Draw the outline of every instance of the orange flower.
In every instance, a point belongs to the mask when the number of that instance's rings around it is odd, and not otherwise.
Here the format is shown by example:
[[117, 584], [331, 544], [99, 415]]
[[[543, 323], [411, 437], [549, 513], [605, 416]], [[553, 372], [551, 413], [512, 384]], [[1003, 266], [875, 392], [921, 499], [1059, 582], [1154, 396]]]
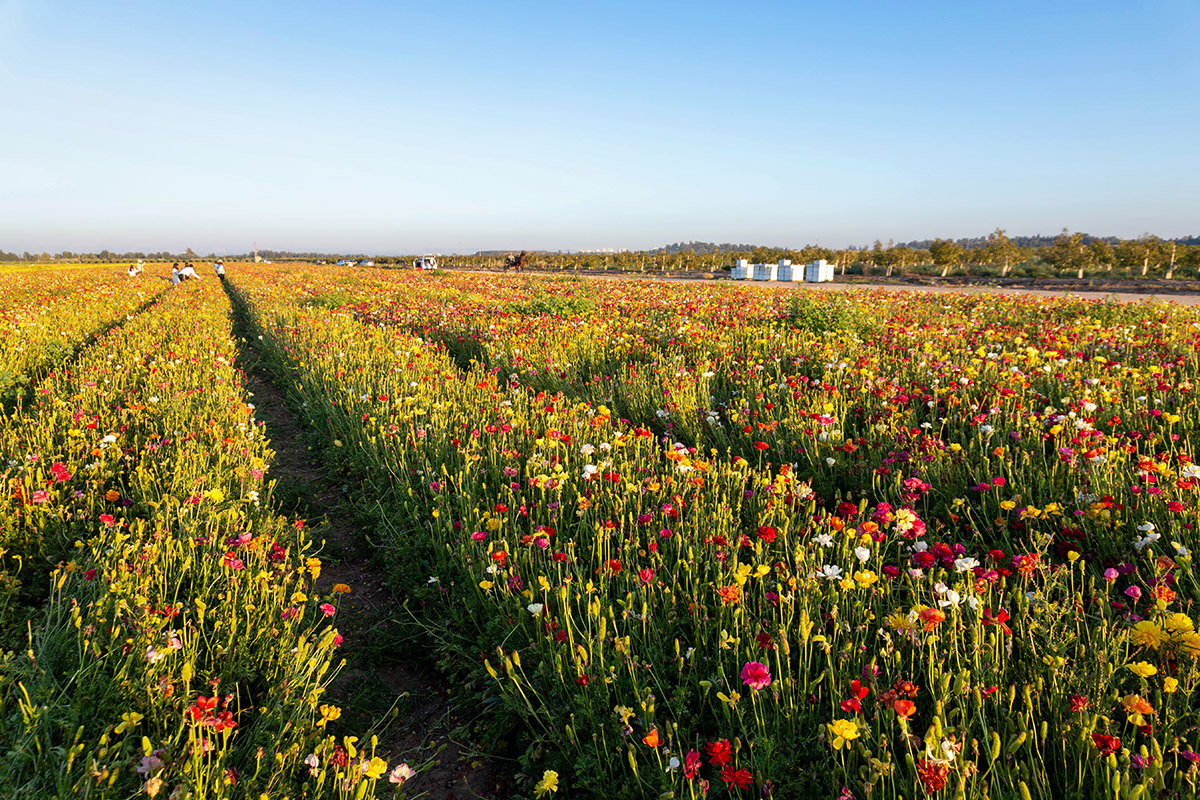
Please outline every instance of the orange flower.
[[718, 592], [723, 605], [732, 605], [738, 603], [740, 599], [740, 589], [736, 585], [720, 586]]
[[893, 708], [899, 717], [907, 719], [915, 713], [916, 708], [915, 704], [910, 700], [904, 699], [900, 699], [895, 701]]
[[932, 631], [936, 628], [938, 624], [945, 620], [946, 616], [944, 612], [938, 609], [930, 608], [926, 608], [920, 612], [920, 617], [924, 623], [924, 630], [928, 631]]
[[643, 743], [648, 746], [654, 748], [658, 747], [661, 742], [656, 726], [642, 739]]

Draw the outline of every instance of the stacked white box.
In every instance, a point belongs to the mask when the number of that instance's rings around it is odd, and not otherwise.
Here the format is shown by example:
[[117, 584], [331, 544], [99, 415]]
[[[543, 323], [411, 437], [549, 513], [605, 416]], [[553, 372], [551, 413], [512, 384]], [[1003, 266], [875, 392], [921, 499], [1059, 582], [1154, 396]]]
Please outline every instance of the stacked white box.
[[832, 282], [834, 279], [834, 269], [832, 264], [829, 264], [826, 260], [822, 259], [810, 263], [805, 266], [805, 282]]
[[754, 276], [754, 280], [759, 281], [773, 281], [777, 280], [778, 264], [753, 264]]
[[782, 259], [778, 263], [777, 280], [781, 282], [791, 282], [803, 280], [803, 268], [799, 266], [793, 266], [790, 260]]
[[751, 279], [752, 273], [747, 259], [738, 259], [731, 271], [731, 278], [735, 280], [746, 280]]

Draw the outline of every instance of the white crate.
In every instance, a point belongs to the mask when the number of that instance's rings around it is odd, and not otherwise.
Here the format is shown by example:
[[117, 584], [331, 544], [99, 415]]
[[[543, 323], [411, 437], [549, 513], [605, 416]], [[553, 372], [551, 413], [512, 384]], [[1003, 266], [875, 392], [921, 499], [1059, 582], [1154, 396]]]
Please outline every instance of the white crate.
[[777, 280], [781, 282], [794, 282], [803, 280], [803, 267], [798, 265], [792, 266], [789, 261], [786, 265], [782, 264], [778, 267]]
[[778, 264], [753, 264], [754, 276], [754, 280], [759, 281], [773, 281], [777, 280]]

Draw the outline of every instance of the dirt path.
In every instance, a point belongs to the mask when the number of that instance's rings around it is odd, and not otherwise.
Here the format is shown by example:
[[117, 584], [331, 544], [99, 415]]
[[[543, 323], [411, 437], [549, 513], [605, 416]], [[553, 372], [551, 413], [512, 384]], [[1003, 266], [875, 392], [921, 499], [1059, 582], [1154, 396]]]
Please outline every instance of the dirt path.
[[344, 709], [339, 733], [360, 736], [359, 746], [368, 745], [372, 733], [379, 737], [377, 754], [388, 761], [389, 769], [404, 761], [418, 773], [404, 785], [407, 798], [427, 797], [436, 800], [494, 799], [508, 797], [512, 768], [472, 747], [467, 734], [461, 732], [464, 723], [442, 678], [427, 660], [395, 655], [413, 651], [412, 645], [397, 641], [399, 629], [393, 621], [405, 612], [387, 589], [349, 506], [344, 487], [322, 470], [313, 457], [301, 426], [251, 348], [243, 343], [241, 352], [248, 390], [276, 456], [267, 477], [276, 481], [275, 500], [283, 512], [308, 520], [314, 541], [324, 544], [320, 554], [323, 564], [316, 588], [324, 595], [337, 583], [349, 584], [352, 592], [341, 599], [338, 620], [346, 666], [331, 685], [331, 700]]
[[[645, 276], [629, 273], [580, 276], [586, 279], [613, 280], [630, 280], [669, 283], [719, 283], [725, 285], [736, 283], [751, 286], [775, 288], [792, 288], [815, 291], [881, 290], [895, 292], [920, 292], [969, 294], [992, 293], [1011, 295], [1029, 295], [1045, 297], [1068, 297], [1091, 300], [1114, 298], [1122, 302], [1168, 302], [1186, 306], [1200, 305], [1200, 294], [1166, 292], [1160, 295], [1137, 292], [1079, 291], [1068, 289], [1045, 289], [978, 286], [934, 286], [918, 284], [889, 284], [836, 282], [824, 283], [800, 283], [769, 281], [733, 281], [726, 278], [716, 279], [693, 277], [677, 277]], [[451, 271], [493, 276], [504, 275], [515, 278], [536, 275], [540, 276], [571, 275], [570, 270], [562, 273], [544, 272], [528, 272], [512, 275], [492, 271], [455, 268]]]

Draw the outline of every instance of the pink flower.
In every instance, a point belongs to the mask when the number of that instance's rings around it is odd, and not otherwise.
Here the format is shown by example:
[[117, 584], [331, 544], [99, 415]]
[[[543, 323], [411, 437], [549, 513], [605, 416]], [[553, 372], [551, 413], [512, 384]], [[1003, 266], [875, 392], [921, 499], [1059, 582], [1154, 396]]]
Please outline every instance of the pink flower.
[[32, 502], [40, 504], [49, 502], [49, 493], [44, 490], [37, 490], [32, 493], [31, 498]]
[[116, 519], [110, 514], [101, 514], [98, 519], [107, 526], [113, 525]]
[[337, 609], [332, 605], [328, 603], [322, 603], [319, 607], [326, 617], [331, 617], [335, 615]]
[[471, 539], [477, 541], [481, 541], [487, 539], [487, 533], [482, 531], [476, 531], [471, 534]]
[[756, 661], [746, 662], [740, 673], [743, 683], [751, 689], [756, 691], [764, 688], [770, 685], [772, 680], [769, 670], [764, 664]]
[[244, 568], [244, 562], [235, 556], [233, 552], [226, 552], [222, 560], [222, 565], [235, 570], [240, 570]]

